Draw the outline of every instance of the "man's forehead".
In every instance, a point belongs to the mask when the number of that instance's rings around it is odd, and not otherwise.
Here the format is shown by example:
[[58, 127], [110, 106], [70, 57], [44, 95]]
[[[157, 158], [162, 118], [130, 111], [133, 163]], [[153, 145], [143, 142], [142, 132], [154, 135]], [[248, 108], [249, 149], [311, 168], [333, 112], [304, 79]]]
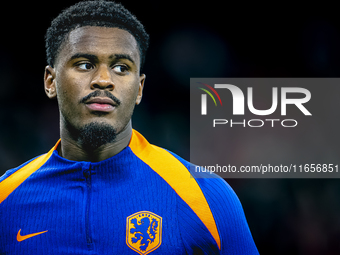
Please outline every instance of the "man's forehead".
[[75, 29], [70, 32], [66, 40], [61, 52], [69, 56], [74, 54], [78, 52], [86, 52], [94, 54], [96, 53], [109, 56], [112, 56], [112, 54], [127, 54], [139, 62], [139, 50], [137, 42], [134, 37], [127, 31], [119, 28], [113, 27], [84, 26], [83, 26]]

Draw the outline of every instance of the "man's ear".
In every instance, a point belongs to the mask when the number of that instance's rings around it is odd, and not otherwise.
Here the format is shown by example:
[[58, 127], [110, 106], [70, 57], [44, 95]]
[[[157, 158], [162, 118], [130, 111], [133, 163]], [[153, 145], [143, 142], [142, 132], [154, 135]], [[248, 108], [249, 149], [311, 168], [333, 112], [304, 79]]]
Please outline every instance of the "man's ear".
[[47, 66], [45, 67], [44, 80], [44, 84], [45, 92], [50, 99], [56, 98], [57, 95], [56, 90], [56, 82], [55, 77], [56, 79], [55, 70], [51, 66]]
[[136, 100], [136, 105], [139, 105], [140, 101], [141, 103], [143, 92], [144, 84], [146, 77], [146, 75], [145, 74], [141, 74], [140, 77], [139, 89], [138, 94]]

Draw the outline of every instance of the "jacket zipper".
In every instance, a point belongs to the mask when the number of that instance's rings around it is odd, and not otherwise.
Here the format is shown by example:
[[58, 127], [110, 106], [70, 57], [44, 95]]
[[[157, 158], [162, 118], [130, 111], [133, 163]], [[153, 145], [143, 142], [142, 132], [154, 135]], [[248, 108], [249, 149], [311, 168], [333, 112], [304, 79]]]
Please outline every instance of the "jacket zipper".
[[90, 216], [91, 204], [91, 197], [92, 191], [91, 193], [92, 185], [92, 180], [91, 169], [91, 165], [87, 168], [89, 169], [84, 170], [84, 175], [86, 179], [86, 197], [85, 220], [85, 224], [86, 238], [87, 248], [90, 250], [94, 249], [93, 248], [93, 242], [91, 234]]

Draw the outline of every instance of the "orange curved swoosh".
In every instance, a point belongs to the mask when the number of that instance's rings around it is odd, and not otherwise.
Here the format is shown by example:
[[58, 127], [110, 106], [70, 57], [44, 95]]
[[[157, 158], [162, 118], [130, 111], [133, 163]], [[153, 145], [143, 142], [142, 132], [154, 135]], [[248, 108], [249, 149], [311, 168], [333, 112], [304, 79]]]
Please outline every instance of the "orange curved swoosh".
[[21, 233], [21, 228], [18, 232], [17, 237], [17, 241], [20, 242], [29, 238], [42, 234], [46, 232], [48, 232], [48, 230], [40, 232], [35, 233], [22, 236], [21, 237], [20, 231]]

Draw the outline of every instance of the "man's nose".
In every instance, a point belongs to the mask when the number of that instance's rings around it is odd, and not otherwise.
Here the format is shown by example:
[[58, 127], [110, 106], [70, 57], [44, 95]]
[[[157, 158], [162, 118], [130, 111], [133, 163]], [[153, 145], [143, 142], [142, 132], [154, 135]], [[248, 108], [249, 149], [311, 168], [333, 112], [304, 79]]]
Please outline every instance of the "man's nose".
[[104, 66], [106, 65], [101, 65], [95, 73], [95, 75], [91, 83], [91, 89], [104, 89], [113, 90], [114, 88], [114, 83], [113, 83], [110, 71], [110, 67]]

